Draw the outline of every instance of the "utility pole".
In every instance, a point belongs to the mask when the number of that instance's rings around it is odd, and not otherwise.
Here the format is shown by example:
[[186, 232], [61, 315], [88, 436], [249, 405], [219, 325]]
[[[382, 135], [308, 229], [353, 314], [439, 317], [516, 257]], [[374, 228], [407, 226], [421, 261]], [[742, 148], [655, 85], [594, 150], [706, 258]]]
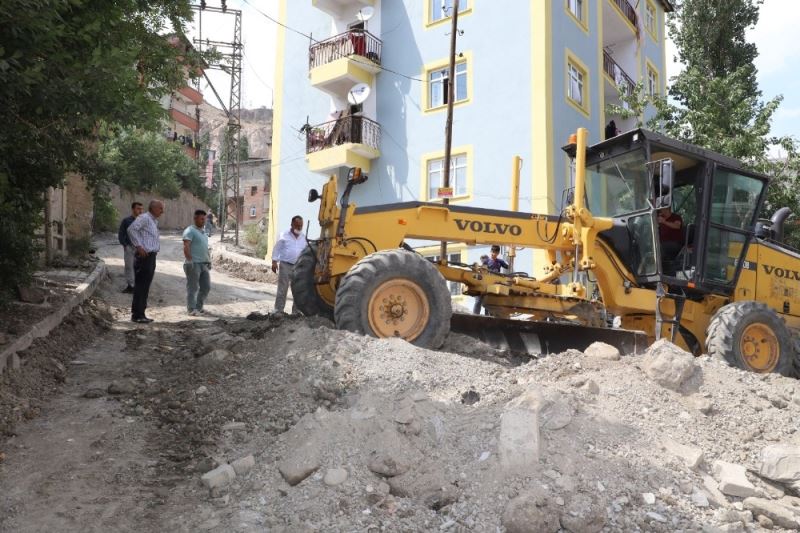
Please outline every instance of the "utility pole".
[[204, 74], [216, 97], [226, 114], [228, 121], [224, 137], [227, 141], [226, 146], [226, 166], [220, 171], [222, 183], [219, 188], [220, 200], [219, 224], [221, 241], [225, 236], [225, 228], [228, 215], [228, 196], [233, 198], [233, 215], [235, 223], [234, 232], [234, 243], [239, 244], [240, 215], [242, 210], [240, 194], [240, 169], [241, 107], [242, 41], [242, 10], [227, 8], [227, 0], [222, 0], [222, 7], [207, 6], [205, 1], [193, 6], [199, 13], [198, 26], [202, 29], [202, 13], [206, 11], [234, 16], [233, 41], [222, 41], [198, 38], [193, 40], [201, 52], [203, 45], [216, 48], [221, 57], [219, 62], [207, 65], [209, 68], [221, 70], [230, 75], [230, 92], [228, 106], [226, 107], [207, 75]]
[[[445, 137], [445, 156], [443, 174], [443, 188], [450, 188], [451, 155], [452, 143], [453, 109], [455, 97], [456, 55], [456, 51], [458, 30], [459, 0], [453, 0], [449, 66], [449, 73], [447, 83], [447, 94], [448, 98]], [[442, 240], [440, 252], [440, 263], [444, 265], [447, 263], [447, 242]], [[445, 197], [443, 200], [443, 205], [449, 205], [449, 198]]]

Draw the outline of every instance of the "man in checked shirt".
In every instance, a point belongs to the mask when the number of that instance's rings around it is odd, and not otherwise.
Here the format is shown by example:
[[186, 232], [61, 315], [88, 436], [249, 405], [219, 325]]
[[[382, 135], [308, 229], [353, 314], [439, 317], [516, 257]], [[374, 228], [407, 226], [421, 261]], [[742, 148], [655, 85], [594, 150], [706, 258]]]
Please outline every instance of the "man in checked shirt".
[[138, 323], [149, 323], [154, 320], [146, 317], [145, 313], [150, 286], [154, 276], [156, 265], [156, 256], [160, 249], [160, 239], [157, 220], [164, 211], [163, 203], [157, 200], [151, 200], [148, 206], [148, 212], [141, 215], [132, 222], [128, 229], [128, 235], [137, 252], [134, 262], [135, 284], [132, 305], [132, 321]]

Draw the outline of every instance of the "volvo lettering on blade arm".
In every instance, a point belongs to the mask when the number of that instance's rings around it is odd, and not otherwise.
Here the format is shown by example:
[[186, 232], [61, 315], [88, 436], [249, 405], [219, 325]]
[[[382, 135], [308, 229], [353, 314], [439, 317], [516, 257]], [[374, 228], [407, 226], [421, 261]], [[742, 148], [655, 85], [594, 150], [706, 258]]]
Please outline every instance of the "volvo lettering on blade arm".
[[522, 232], [522, 228], [518, 225], [514, 224], [495, 223], [476, 220], [454, 219], [455, 222], [460, 231], [467, 231], [467, 230], [478, 233], [498, 234], [501, 235], [509, 234], [513, 236], [520, 236]]
[[767, 275], [773, 275], [781, 278], [800, 281], [800, 272], [764, 264], [762, 264], [763, 269]]

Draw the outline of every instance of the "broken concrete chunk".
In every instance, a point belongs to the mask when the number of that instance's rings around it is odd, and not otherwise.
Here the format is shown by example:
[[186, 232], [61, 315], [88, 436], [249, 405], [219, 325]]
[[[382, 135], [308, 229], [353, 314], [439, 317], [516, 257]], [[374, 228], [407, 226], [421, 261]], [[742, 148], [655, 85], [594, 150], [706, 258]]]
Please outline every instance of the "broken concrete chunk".
[[702, 478], [704, 487], [709, 496], [709, 503], [714, 507], [726, 507], [729, 503], [725, 495], [719, 490], [717, 481], [709, 475], [703, 475]]
[[541, 394], [537, 391], [529, 391], [507, 404], [501, 418], [498, 452], [501, 466], [506, 472], [520, 473], [534, 468], [538, 462], [539, 456], [539, 411], [542, 401]]
[[617, 348], [608, 344], [599, 341], [591, 344], [584, 352], [587, 356], [614, 361], [620, 360], [621, 357], [620, 352]]
[[660, 339], [647, 349], [645, 363], [645, 373], [655, 382], [666, 388], [677, 391], [686, 383], [699, 368], [696, 363], [693, 355], [681, 349], [665, 339]]
[[298, 484], [318, 469], [320, 465], [320, 458], [317, 446], [310, 442], [302, 446], [293, 450], [290, 455], [278, 464], [279, 471], [285, 480], [289, 485], [294, 486]]
[[796, 491], [800, 491], [800, 446], [789, 444], [776, 444], [765, 447], [761, 452], [760, 457], [759, 474], [763, 477], [789, 485]]
[[662, 443], [667, 451], [679, 459], [681, 459], [690, 469], [697, 469], [702, 463], [704, 459], [704, 452], [698, 448], [691, 446], [682, 444], [668, 437], [663, 437]]
[[713, 469], [714, 475], [719, 482], [719, 490], [724, 494], [745, 498], [757, 495], [756, 494], [755, 486], [746, 478], [746, 468], [740, 465], [717, 460], [714, 462]]
[[800, 509], [785, 506], [775, 501], [761, 498], [750, 497], [745, 499], [743, 503], [745, 508], [753, 512], [754, 516], [765, 516], [771, 520], [776, 526], [792, 530], [800, 530]]
[[228, 464], [223, 464], [213, 470], [209, 471], [201, 477], [201, 480], [205, 486], [209, 489], [221, 488], [227, 485], [235, 479], [236, 474], [232, 466]]
[[393, 477], [405, 473], [409, 468], [407, 464], [400, 459], [392, 456], [386, 453], [374, 452], [369, 459], [367, 467], [371, 472], [388, 477]]
[[250, 471], [255, 465], [255, 461], [253, 455], [248, 455], [230, 463], [237, 475], [243, 475]]

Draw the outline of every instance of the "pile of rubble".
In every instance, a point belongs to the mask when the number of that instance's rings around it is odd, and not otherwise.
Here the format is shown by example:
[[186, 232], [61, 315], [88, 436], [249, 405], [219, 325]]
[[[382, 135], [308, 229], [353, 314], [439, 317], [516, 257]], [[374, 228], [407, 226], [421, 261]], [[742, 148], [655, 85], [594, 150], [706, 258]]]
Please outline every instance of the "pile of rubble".
[[[235, 360], [239, 366], [236, 399], [240, 413], [222, 426], [220, 443], [206, 471], [196, 474], [217, 506], [197, 509], [198, 527], [309, 531], [398, 530], [504, 531], [754, 531], [764, 529], [800, 530], [800, 436], [797, 431], [800, 408], [800, 382], [779, 376], [747, 374], [705, 356], [697, 359], [666, 342], [656, 343], [644, 357], [621, 357], [613, 347], [597, 344], [583, 353], [574, 351], [517, 364], [490, 348], [463, 337], [452, 336], [447, 346], [461, 353], [427, 351], [398, 340], [376, 340], [326, 328], [321, 322], [289, 321], [248, 326], [233, 322], [208, 333], [234, 335], [235, 349], [225, 355], [210, 349], [193, 363], [207, 369]], [[209, 409], [224, 409], [226, 400], [204, 385]], [[274, 412], [284, 413], [277, 424]]]

